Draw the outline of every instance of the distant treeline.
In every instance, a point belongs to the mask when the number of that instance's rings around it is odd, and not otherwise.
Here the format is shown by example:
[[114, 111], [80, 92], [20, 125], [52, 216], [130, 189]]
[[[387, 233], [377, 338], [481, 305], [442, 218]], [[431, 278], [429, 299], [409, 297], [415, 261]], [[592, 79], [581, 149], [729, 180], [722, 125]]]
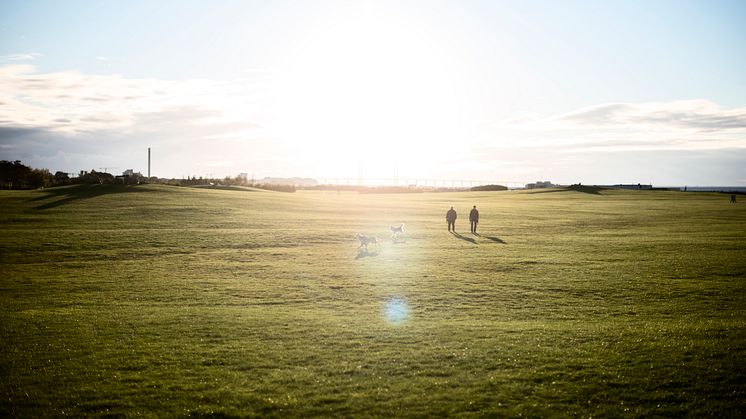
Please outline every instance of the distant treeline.
[[0, 189], [33, 189], [74, 184], [99, 184], [126, 183], [140, 183], [141, 179], [135, 176], [120, 176], [116, 177], [108, 173], [92, 170], [89, 172], [82, 171], [77, 177], [70, 177], [67, 172], [58, 171], [53, 174], [47, 169], [35, 169], [23, 164], [18, 160], [14, 161], [0, 160]]
[[[0, 189], [35, 189], [57, 181], [54, 176], [46, 169], [34, 169], [22, 164], [20, 160], [13, 161], [3, 160], [0, 163]], [[59, 181], [65, 182], [63, 175], [68, 175], [61, 172]]]
[[[23, 164], [19, 160], [13, 161], [1, 160], [0, 165], [0, 189], [33, 189], [74, 184], [125, 184], [158, 183], [179, 186], [243, 186], [282, 192], [295, 192], [298, 187], [294, 184], [279, 184], [275, 178], [266, 178], [269, 182], [249, 180], [244, 174], [235, 177], [211, 178], [189, 176], [185, 179], [145, 177], [140, 174], [129, 170], [122, 175], [115, 176], [109, 173], [92, 170], [90, 172], [82, 171], [76, 176], [72, 177], [67, 173], [58, 171], [53, 174], [47, 169], [35, 169]], [[300, 189], [315, 190], [356, 191], [360, 193], [406, 193], [472, 191], [494, 191], [507, 190], [507, 187], [500, 185], [486, 185], [469, 188], [442, 188], [415, 186], [373, 186], [351, 185], [301, 185]], [[309, 179], [291, 178], [288, 181], [306, 181]]]
[[262, 189], [284, 192], [295, 192], [296, 188], [292, 185], [268, 184], [248, 182], [246, 178], [239, 176], [234, 178], [228, 177], [220, 179], [215, 178], [191, 177], [184, 179], [169, 179], [147, 178], [138, 173], [133, 173], [115, 176], [109, 173], [92, 170], [90, 172], [82, 171], [75, 177], [71, 177], [69, 173], [58, 171], [53, 174], [47, 169], [35, 169], [23, 164], [19, 160], [13, 161], [1, 160], [0, 165], [0, 189], [34, 189], [75, 184], [125, 184], [160, 183], [181, 186], [216, 185], [228, 185], [249, 186]]
[[265, 183], [259, 183], [247, 180], [246, 178], [241, 176], [233, 177], [228, 176], [220, 179], [216, 178], [188, 177], [185, 179], [154, 179], [153, 182], [182, 186], [243, 186], [282, 192], [296, 192], [296, 187], [292, 185]]
[[34, 189], [44, 187], [70, 184], [71, 181], [67, 173], [62, 172], [58, 172], [51, 174], [48, 169], [34, 169], [22, 164], [19, 160], [14, 161], [0, 160], [0, 189]]

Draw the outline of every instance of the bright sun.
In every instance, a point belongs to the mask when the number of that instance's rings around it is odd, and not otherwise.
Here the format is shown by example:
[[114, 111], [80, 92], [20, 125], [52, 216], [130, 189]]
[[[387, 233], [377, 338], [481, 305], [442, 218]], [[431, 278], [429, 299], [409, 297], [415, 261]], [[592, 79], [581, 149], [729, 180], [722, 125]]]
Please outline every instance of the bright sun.
[[448, 156], [446, 142], [458, 140], [458, 102], [453, 84], [454, 77], [451, 64], [444, 61], [440, 48], [417, 24], [417, 20], [377, 16], [372, 10], [346, 11], [350, 14], [342, 19], [337, 15], [315, 33], [310, 33], [296, 55], [292, 56], [273, 82], [274, 104], [270, 112], [272, 129], [293, 151], [314, 162], [317, 175], [355, 174], [360, 167], [373, 176], [389, 175], [394, 167], [399, 167], [400, 174], [429, 172], [440, 156]]

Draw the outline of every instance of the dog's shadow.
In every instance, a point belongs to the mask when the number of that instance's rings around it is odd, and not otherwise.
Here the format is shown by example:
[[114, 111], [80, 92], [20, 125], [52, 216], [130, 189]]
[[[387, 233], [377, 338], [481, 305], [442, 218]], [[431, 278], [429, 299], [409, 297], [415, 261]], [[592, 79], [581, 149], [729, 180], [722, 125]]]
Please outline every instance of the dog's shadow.
[[454, 232], [452, 232], [453, 235], [458, 238], [471, 243], [473, 244], [477, 244], [476, 240], [475, 239], [463, 236], [461, 234]]
[[365, 249], [361, 249], [363, 250], [360, 250], [355, 258], [357, 260], [367, 257], [374, 257], [378, 255], [378, 252], [375, 251], [371, 252]]

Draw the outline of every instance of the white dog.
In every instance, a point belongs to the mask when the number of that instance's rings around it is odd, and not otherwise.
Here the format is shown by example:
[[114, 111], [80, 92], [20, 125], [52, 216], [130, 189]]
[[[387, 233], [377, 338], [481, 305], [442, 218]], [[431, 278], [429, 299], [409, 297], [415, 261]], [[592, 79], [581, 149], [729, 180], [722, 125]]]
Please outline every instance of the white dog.
[[368, 250], [368, 245], [371, 244], [376, 244], [377, 246], [377, 239], [373, 236], [368, 237], [368, 236], [363, 234], [357, 233], [355, 237], [359, 240], [360, 244], [359, 248], [357, 249], [363, 248], [366, 253]]
[[399, 226], [390, 226], [391, 236], [392, 239], [394, 239], [398, 236], [397, 235], [404, 232], [403, 228], [404, 224], [400, 224]]

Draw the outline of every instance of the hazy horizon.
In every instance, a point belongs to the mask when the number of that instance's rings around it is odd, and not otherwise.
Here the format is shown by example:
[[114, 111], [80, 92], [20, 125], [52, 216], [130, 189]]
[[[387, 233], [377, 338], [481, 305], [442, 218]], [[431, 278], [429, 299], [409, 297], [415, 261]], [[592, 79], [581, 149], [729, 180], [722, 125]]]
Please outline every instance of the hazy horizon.
[[466, 2], [218, 1], [106, 2], [0, 1], [0, 159], [66, 172], [107, 168], [115, 174], [130, 168], [147, 174], [147, 147], [153, 148], [152, 174], [159, 177], [228, 176], [339, 178], [369, 178], [489, 180], [518, 183], [545, 180], [563, 184], [651, 183], [655, 185], [746, 186], [746, 42], [746, 3], [738, 1], [570, 2]]

